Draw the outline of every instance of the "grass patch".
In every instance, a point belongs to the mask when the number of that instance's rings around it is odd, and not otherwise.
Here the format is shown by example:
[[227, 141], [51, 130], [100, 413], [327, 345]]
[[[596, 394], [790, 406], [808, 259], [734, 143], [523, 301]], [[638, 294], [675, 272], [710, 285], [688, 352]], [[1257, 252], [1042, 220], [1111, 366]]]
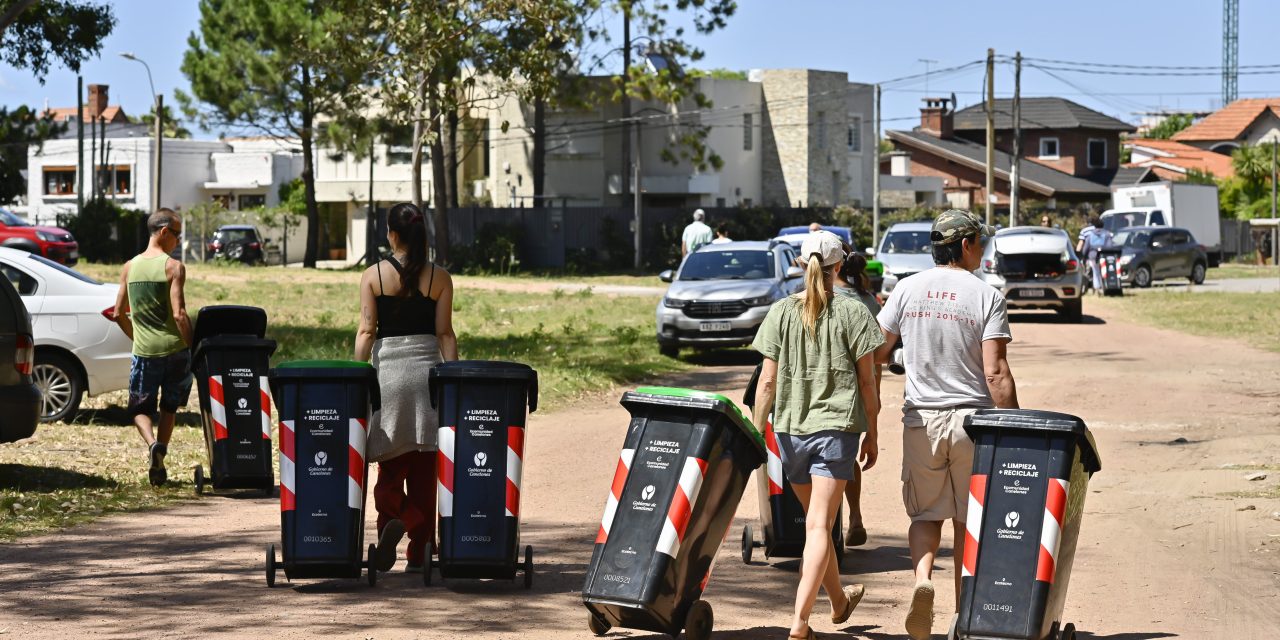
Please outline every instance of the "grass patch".
[[42, 425], [33, 438], [0, 447], [0, 541], [46, 532], [83, 523], [100, 516], [112, 513], [159, 508], [192, 497], [191, 467], [205, 458], [203, 440], [199, 429], [180, 426], [175, 429], [166, 466], [169, 472], [169, 482], [163, 489], [150, 486], [146, 479], [147, 456], [141, 439], [132, 427], [73, 425]]
[[1208, 269], [1207, 279], [1269, 278], [1280, 278], [1280, 266], [1263, 266], [1227, 263], [1215, 268]]
[[1133, 321], [1149, 325], [1181, 331], [1196, 335], [1237, 339], [1256, 347], [1280, 353], [1280, 298], [1273, 294], [1210, 292], [1153, 291], [1121, 298], [1101, 298], [1090, 303], [1102, 305]]

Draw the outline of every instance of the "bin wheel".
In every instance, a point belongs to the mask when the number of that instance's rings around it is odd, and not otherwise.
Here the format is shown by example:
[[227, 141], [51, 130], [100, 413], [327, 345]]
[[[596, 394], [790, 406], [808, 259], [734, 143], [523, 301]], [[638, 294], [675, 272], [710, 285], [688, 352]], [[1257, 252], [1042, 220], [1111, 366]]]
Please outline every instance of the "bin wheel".
[[376, 544], [369, 544], [367, 551], [367, 575], [368, 583], [371, 587], [376, 586], [377, 580], [376, 551]]
[[713, 610], [709, 603], [704, 600], [697, 600], [690, 607], [685, 619], [685, 635], [687, 640], [710, 640], [714, 619]]
[[524, 586], [527, 590], [532, 588], [534, 571], [533, 564], [533, 548], [530, 544], [525, 547], [524, 562]]
[[432, 573], [433, 569], [432, 556], [432, 552], [433, 548], [432, 543], [429, 541], [424, 543], [423, 559], [424, 558], [422, 570], [424, 587], [432, 585]]
[[202, 467], [201, 465], [195, 465], [193, 477], [195, 488], [195, 493], [198, 495], [203, 495], [204, 491], [204, 485], [205, 479]]
[[946, 636], [947, 640], [959, 640], [958, 635], [958, 626], [959, 614], [955, 613], [952, 617], [950, 626]]
[[1059, 636], [1059, 640], [1076, 640], [1076, 629], [1073, 623], [1068, 623], [1063, 628]]
[[744, 564], [750, 564], [752, 558], [752, 554], [754, 546], [754, 541], [752, 528], [750, 524], [743, 526], [742, 537], [742, 546], [741, 553]]
[[611, 626], [609, 623], [599, 618], [593, 613], [589, 613], [588, 628], [595, 636], [603, 636], [610, 630]]
[[266, 583], [269, 588], [274, 587], [276, 574], [276, 564], [275, 543], [269, 543], [266, 547], [266, 558], [265, 565]]

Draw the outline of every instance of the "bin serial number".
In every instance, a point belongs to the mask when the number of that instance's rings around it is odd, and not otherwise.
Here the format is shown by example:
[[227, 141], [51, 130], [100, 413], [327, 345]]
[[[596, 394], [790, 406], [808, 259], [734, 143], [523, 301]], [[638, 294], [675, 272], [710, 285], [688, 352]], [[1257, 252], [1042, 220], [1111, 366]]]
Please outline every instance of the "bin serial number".
[[986, 603], [981, 606], [984, 611], [997, 611], [1005, 613], [1012, 613], [1013, 609], [1012, 605], [1006, 604], [1000, 604]]
[[328, 536], [304, 536], [302, 540], [306, 543], [332, 543], [333, 539]]

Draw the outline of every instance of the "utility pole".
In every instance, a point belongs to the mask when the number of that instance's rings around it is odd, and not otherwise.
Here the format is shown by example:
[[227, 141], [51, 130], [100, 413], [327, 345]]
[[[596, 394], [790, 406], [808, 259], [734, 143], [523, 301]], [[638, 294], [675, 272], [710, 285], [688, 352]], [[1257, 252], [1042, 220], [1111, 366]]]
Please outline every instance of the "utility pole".
[[77, 124], [78, 158], [77, 184], [76, 188], [77, 200], [77, 217], [83, 213], [84, 201], [84, 177], [85, 173], [84, 154], [84, 117], [83, 94], [83, 77], [77, 76]]
[[874, 151], [873, 192], [873, 235], [872, 248], [878, 248], [880, 217], [880, 197], [881, 189], [880, 185], [881, 161], [880, 153], [881, 131], [880, 115], [881, 89], [880, 84], [876, 84], [872, 87], [874, 92], [873, 101]]
[[163, 137], [163, 94], [156, 94], [155, 99], [155, 147], [152, 196], [152, 212], [157, 211], [161, 206]]
[[1015, 84], [1013, 98], [1013, 127], [1012, 156], [1010, 176], [1010, 212], [1009, 227], [1017, 226], [1018, 222], [1020, 199], [1020, 158], [1022, 150], [1020, 112], [1021, 108], [1020, 97], [1020, 80], [1022, 60], [1020, 50], [1015, 55]]
[[[627, 90], [631, 60], [630, 4], [626, 2], [623, 6], [623, 79], [621, 89], [621, 111], [623, 124], [621, 145], [622, 149], [622, 158], [621, 193], [624, 207], [633, 189], [630, 178], [628, 174], [632, 164], [631, 133], [632, 127], [631, 120], [631, 105]], [[637, 229], [637, 269], [639, 260], [638, 239], [639, 229]]]
[[985, 183], [985, 223], [991, 226], [993, 215], [994, 177], [993, 171], [994, 160], [994, 48], [989, 48], [987, 53], [986, 68], [987, 89], [986, 106], [986, 160]]

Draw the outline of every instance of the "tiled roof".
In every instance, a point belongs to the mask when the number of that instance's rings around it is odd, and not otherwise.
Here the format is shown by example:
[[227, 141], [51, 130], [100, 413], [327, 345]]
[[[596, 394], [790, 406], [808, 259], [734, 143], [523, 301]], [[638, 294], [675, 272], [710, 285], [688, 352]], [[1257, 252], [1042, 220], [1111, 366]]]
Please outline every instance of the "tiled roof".
[[1237, 100], [1200, 121], [1174, 135], [1172, 139], [1176, 141], [1218, 141], [1235, 140], [1241, 137], [1244, 131], [1260, 116], [1267, 110], [1271, 110], [1280, 115], [1280, 98], [1248, 98]]
[[[1023, 160], [1020, 164], [1020, 181], [1022, 186], [1047, 196], [1063, 194], [1087, 194], [1106, 195], [1110, 193], [1109, 185], [1080, 178], [1035, 162]], [[979, 170], [985, 170], [985, 146], [959, 138], [945, 139], [917, 131], [887, 131], [889, 138], [894, 142], [940, 156]], [[1004, 181], [1008, 181], [1012, 157], [997, 149], [994, 153], [995, 161], [995, 175]]]
[[[73, 121], [78, 115], [76, 107], [54, 107], [45, 111], [41, 115], [48, 114], [52, 116], [54, 120], [58, 122]], [[126, 119], [121, 107], [117, 105], [110, 105], [102, 111], [102, 119], [108, 122], [124, 121]], [[84, 110], [86, 122], [90, 119], [90, 110], [88, 105], [84, 105]]]
[[[1077, 128], [1129, 132], [1137, 130], [1133, 125], [1088, 108], [1066, 99], [1054, 97], [1021, 98], [1021, 126], [1023, 130], [1042, 129], [1073, 129]], [[986, 114], [984, 104], [980, 103], [954, 112], [954, 130], [984, 130], [986, 126]], [[997, 130], [1013, 129], [1013, 110], [1012, 99], [996, 99], [994, 105], [995, 110], [994, 125]]]
[[1230, 156], [1171, 140], [1149, 139], [1132, 139], [1122, 142], [1126, 146], [1136, 148], [1144, 155], [1154, 156], [1150, 159], [1128, 163], [1128, 167], [1157, 167], [1169, 170], [1178, 170], [1182, 173], [1189, 169], [1196, 169], [1209, 172], [1218, 177], [1227, 177], [1235, 175]]

